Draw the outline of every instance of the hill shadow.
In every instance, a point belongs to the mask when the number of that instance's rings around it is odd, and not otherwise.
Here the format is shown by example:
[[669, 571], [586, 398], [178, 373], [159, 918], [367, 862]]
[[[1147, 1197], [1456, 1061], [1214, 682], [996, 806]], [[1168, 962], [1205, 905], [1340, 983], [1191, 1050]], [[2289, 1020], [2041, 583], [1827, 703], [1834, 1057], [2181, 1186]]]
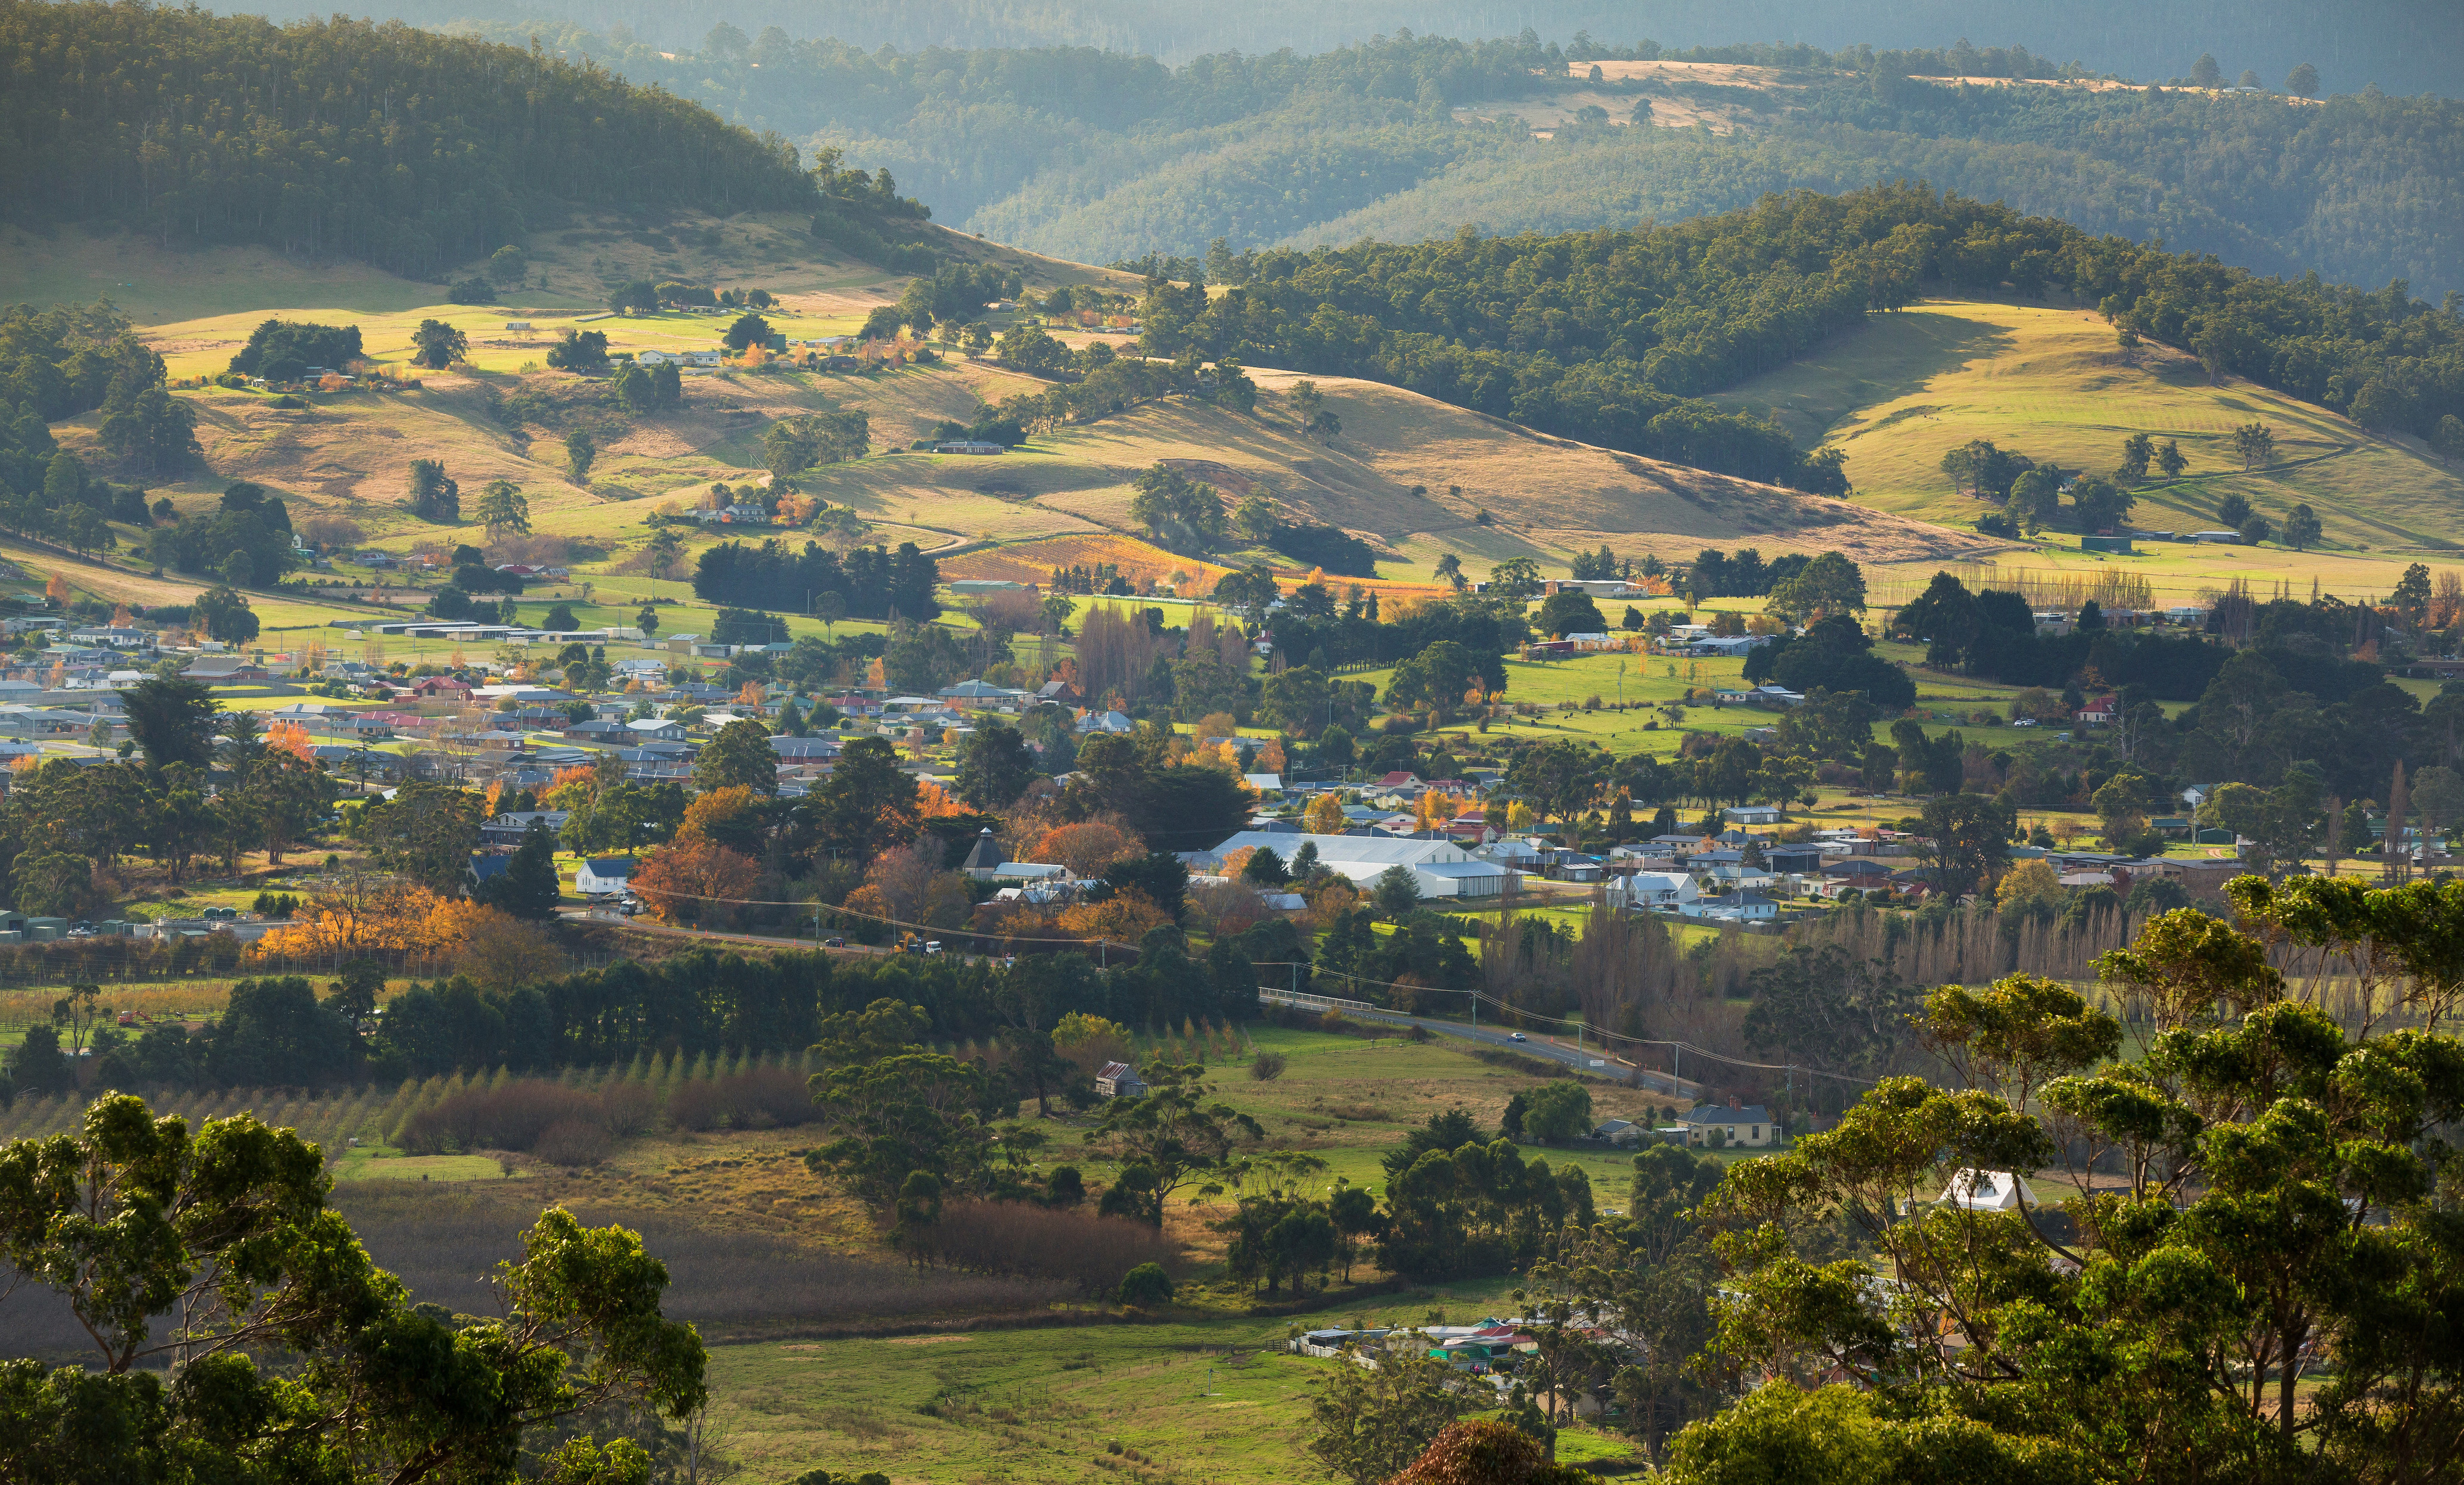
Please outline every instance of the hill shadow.
[[1882, 404], [1923, 390], [1934, 379], [1976, 360], [1993, 359], [2016, 348], [2012, 329], [1947, 310], [1921, 308], [1874, 317], [1803, 353], [1785, 365], [1712, 396], [1711, 401], [1727, 407], [1771, 415], [1801, 444], [1812, 446], [1859, 409]]

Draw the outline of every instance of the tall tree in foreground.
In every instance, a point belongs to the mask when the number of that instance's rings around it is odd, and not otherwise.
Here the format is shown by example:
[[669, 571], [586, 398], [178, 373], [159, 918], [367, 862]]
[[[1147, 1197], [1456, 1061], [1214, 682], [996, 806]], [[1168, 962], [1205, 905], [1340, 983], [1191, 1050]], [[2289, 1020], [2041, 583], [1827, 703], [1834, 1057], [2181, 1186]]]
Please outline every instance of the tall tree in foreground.
[[[498, 1317], [452, 1321], [413, 1309], [402, 1283], [374, 1265], [342, 1216], [328, 1208], [319, 1149], [243, 1114], [192, 1130], [181, 1117], [157, 1119], [139, 1098], [106, 1094], [88, 1110], [80, 1133], [0, 1147], [0, 1262], [64, 1298], [95, 1343], [95, 1366], [0, 1362], [0, 1478], [31, 1485], [101, 1481], [358, 1482], [510, 1481], [529, 1433], [603, 1404], [652, 1409], [682, 1419], [704, 1400], [705, 1349], [692, 1328], [660, 1316], [668, 1271], [622, 1228], [585, 1229], [560, 1207], [544, 1212], [496, 1278]], [[583, 1438], [559, 1452], [559, 1479], [643, 1478], [649, 1462], [629, 1440], [600, 1447]]]
[[2432, 1133], [2464, 1115], [2464, 1040], [2440, 1028], [2459, 1004], [2448, 927], [2464, 915], [2464, 884], [2417, 883], [2380, 891], [2357, 880], [2241, 878], [2230, 884], [2235, 926], [2186, 907], [2158, 915], [2097, 970], [2145, 1039], [2125, 1058], [2123, 1025], [2066, 985], [2018, 974], [1983, 990], [1936, 989], [1919, 1024], [1959, 1086], [1885, 1079], [1831, 1131], [1804, 1138], [1791, 1153], [1732, 1165], [1709, 1203], [1722, 1268], [1710, 1358], [1738, 1404], [1675, 1441], [1675, 1479], [1930, 1478], [1924, 1461], [1958, 1457], [1960, 1477], [2048, 1480], [2418, 1481], [2452, 1478], [2464, 1400], [2464, 1359], [2447, 1319], [2464, 1305], [2464, 1232], [2451, 1214], [2452, 1158]]

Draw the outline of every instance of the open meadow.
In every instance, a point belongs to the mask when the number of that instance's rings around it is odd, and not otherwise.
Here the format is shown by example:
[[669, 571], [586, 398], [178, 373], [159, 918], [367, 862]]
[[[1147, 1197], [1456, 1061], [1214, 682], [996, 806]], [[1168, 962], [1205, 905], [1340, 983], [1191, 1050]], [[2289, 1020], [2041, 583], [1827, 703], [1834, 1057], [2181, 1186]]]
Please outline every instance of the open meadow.
[[[2325, 528], [2321, 550], [2207, 551], [2166, 544], [2149, 569], [2168, 596], [2195, 575], [2210, 579], [2243, 571], [2301, 582], [2315, 567], [2334, 591], [2385, 593], [2404, 560], [2454, 548], [2453, 522], [2464, 483], [2413, 438], [2373, 434], [2332, 411], [2232, 377], [2212, 387], [2194, 357], [2150, 342], [2125, 349], [2094, 307], [1933, 299], [1869, 319], [1786, 365], [1715, 395], [1721, 405], [1771, 415], [1802, 442], [1834, 442], [1847, 453], [1846, 472], [1860, 503], [1962, 530], [1995, 507], [1955, 491], [1939, 465], [1945, 453], [1976, 438], [2069, 470], [2103, 474], [2119, 462], [2124, 438], [2140, 433], [2179, 444], [2189, 464], [2181, 477], [2142, 483], [2127, 525], [2181, 531], [2213, 528], [2218, 501], [2237, 492], [2279, 529], [2292, 505], [2309, 503]], [[2245, 472], [2232, 442], [2233, 428], [2263, 423], [2276, 439], [2273, 463]], [[2053, 538], [2061, 547], [2078, 558], [2076, 536]]]

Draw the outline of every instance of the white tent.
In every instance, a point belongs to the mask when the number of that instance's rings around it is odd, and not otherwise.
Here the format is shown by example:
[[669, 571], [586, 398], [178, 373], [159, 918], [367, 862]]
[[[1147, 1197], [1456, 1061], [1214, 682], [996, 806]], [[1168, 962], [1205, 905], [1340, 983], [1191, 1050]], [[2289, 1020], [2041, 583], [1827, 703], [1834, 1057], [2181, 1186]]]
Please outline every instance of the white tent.
[[2012, 1172], [1964, 1168], [1954, 1174], [1939, 1198], [1941, 1203], [1973, 1211], [2009, 1212], [2017, 1210], [2023, 1202], [2031, 1208], [2039, 1205], [2035, 1194], [2024, 1179]]

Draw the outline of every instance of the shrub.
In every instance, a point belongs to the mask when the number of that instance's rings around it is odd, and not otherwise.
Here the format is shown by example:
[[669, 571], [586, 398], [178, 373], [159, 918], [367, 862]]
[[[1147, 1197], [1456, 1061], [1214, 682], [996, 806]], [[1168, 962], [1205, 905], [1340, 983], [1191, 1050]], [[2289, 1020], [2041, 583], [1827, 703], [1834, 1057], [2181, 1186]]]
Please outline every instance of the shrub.
[[1111, 1290], [1122, 1273], [1143, 1264], [1157, 1265], [1175, 1260], [1176, 1248], [1162, 1234], [1143, 1223], [1121, 1217], [1108, 1217], [1080, 1209], [1054, 1209], [1008, 1202], [950, 1201], [924, 1238], [935, 1259], [946, 1266], [1035, 1278], [1059, 1278], [1076, 1282], [1089, 1295]]
[[627, 1081], [615, 1083], [604, 1089], [600, 1095], [602, 1124], [612, 1137], [622, 1141], [649, 1131], [657, 1124], [658, 1110], [655, 1095], [641, 1082]]
[[1158, 1264], [1148, 1262], [1133, 1267], [1124, 1276], [1118, 1287], [1120, 1302], [1127, 1305], [1153, 1307], [1169, 1303], [1173, 1298], [1174, 1286], [1169, 1277]]
[[1530, 1093], [1524, 1123], [1531, 1138], [1545, 1144], [1564, 1144], [1588, 1134], [1593, 1126], [1591, 1101], [1588, 1089], [1568, 1078], [1551, 1081]]
[[1253, 1059], [1247, 1070], [1251, 1079], [1263, 1081], [1272, 1081], [1280, 1077], [1287, 1068], [1287, 1060], [1284, 1054], [1268, 1051], [1260, 1051]]
[[689, 1081], [679, 1086], [670, 1100], [669, 1116], [677, 1128], [700, 1131], [715, 1128], [759, 1128], [799, 1125], [812, 1122], [818, 1114], [803, 1078], [783, 1068], [757, 1068], [731, 1077]]
[[407, 1119], [396, 1137], [398, 1145], [414, 1153], [488, 1148], [532, 1149], [550, 1127], [576, 1120], [596, 1125], [602, 1114], [601, 1101], [592, 1094], [540, 1080], [522, 1080], [495, 1089], [472, 1088], [451, 1095]]
[[539, 1134], [533, 1150], [541, 1158], [562, 1166], [586, 1166], [601, 1163], [612, 1150], [615, 1143], [602, 1124], [592, 1119], [576, 1118], [560, 1121]]

